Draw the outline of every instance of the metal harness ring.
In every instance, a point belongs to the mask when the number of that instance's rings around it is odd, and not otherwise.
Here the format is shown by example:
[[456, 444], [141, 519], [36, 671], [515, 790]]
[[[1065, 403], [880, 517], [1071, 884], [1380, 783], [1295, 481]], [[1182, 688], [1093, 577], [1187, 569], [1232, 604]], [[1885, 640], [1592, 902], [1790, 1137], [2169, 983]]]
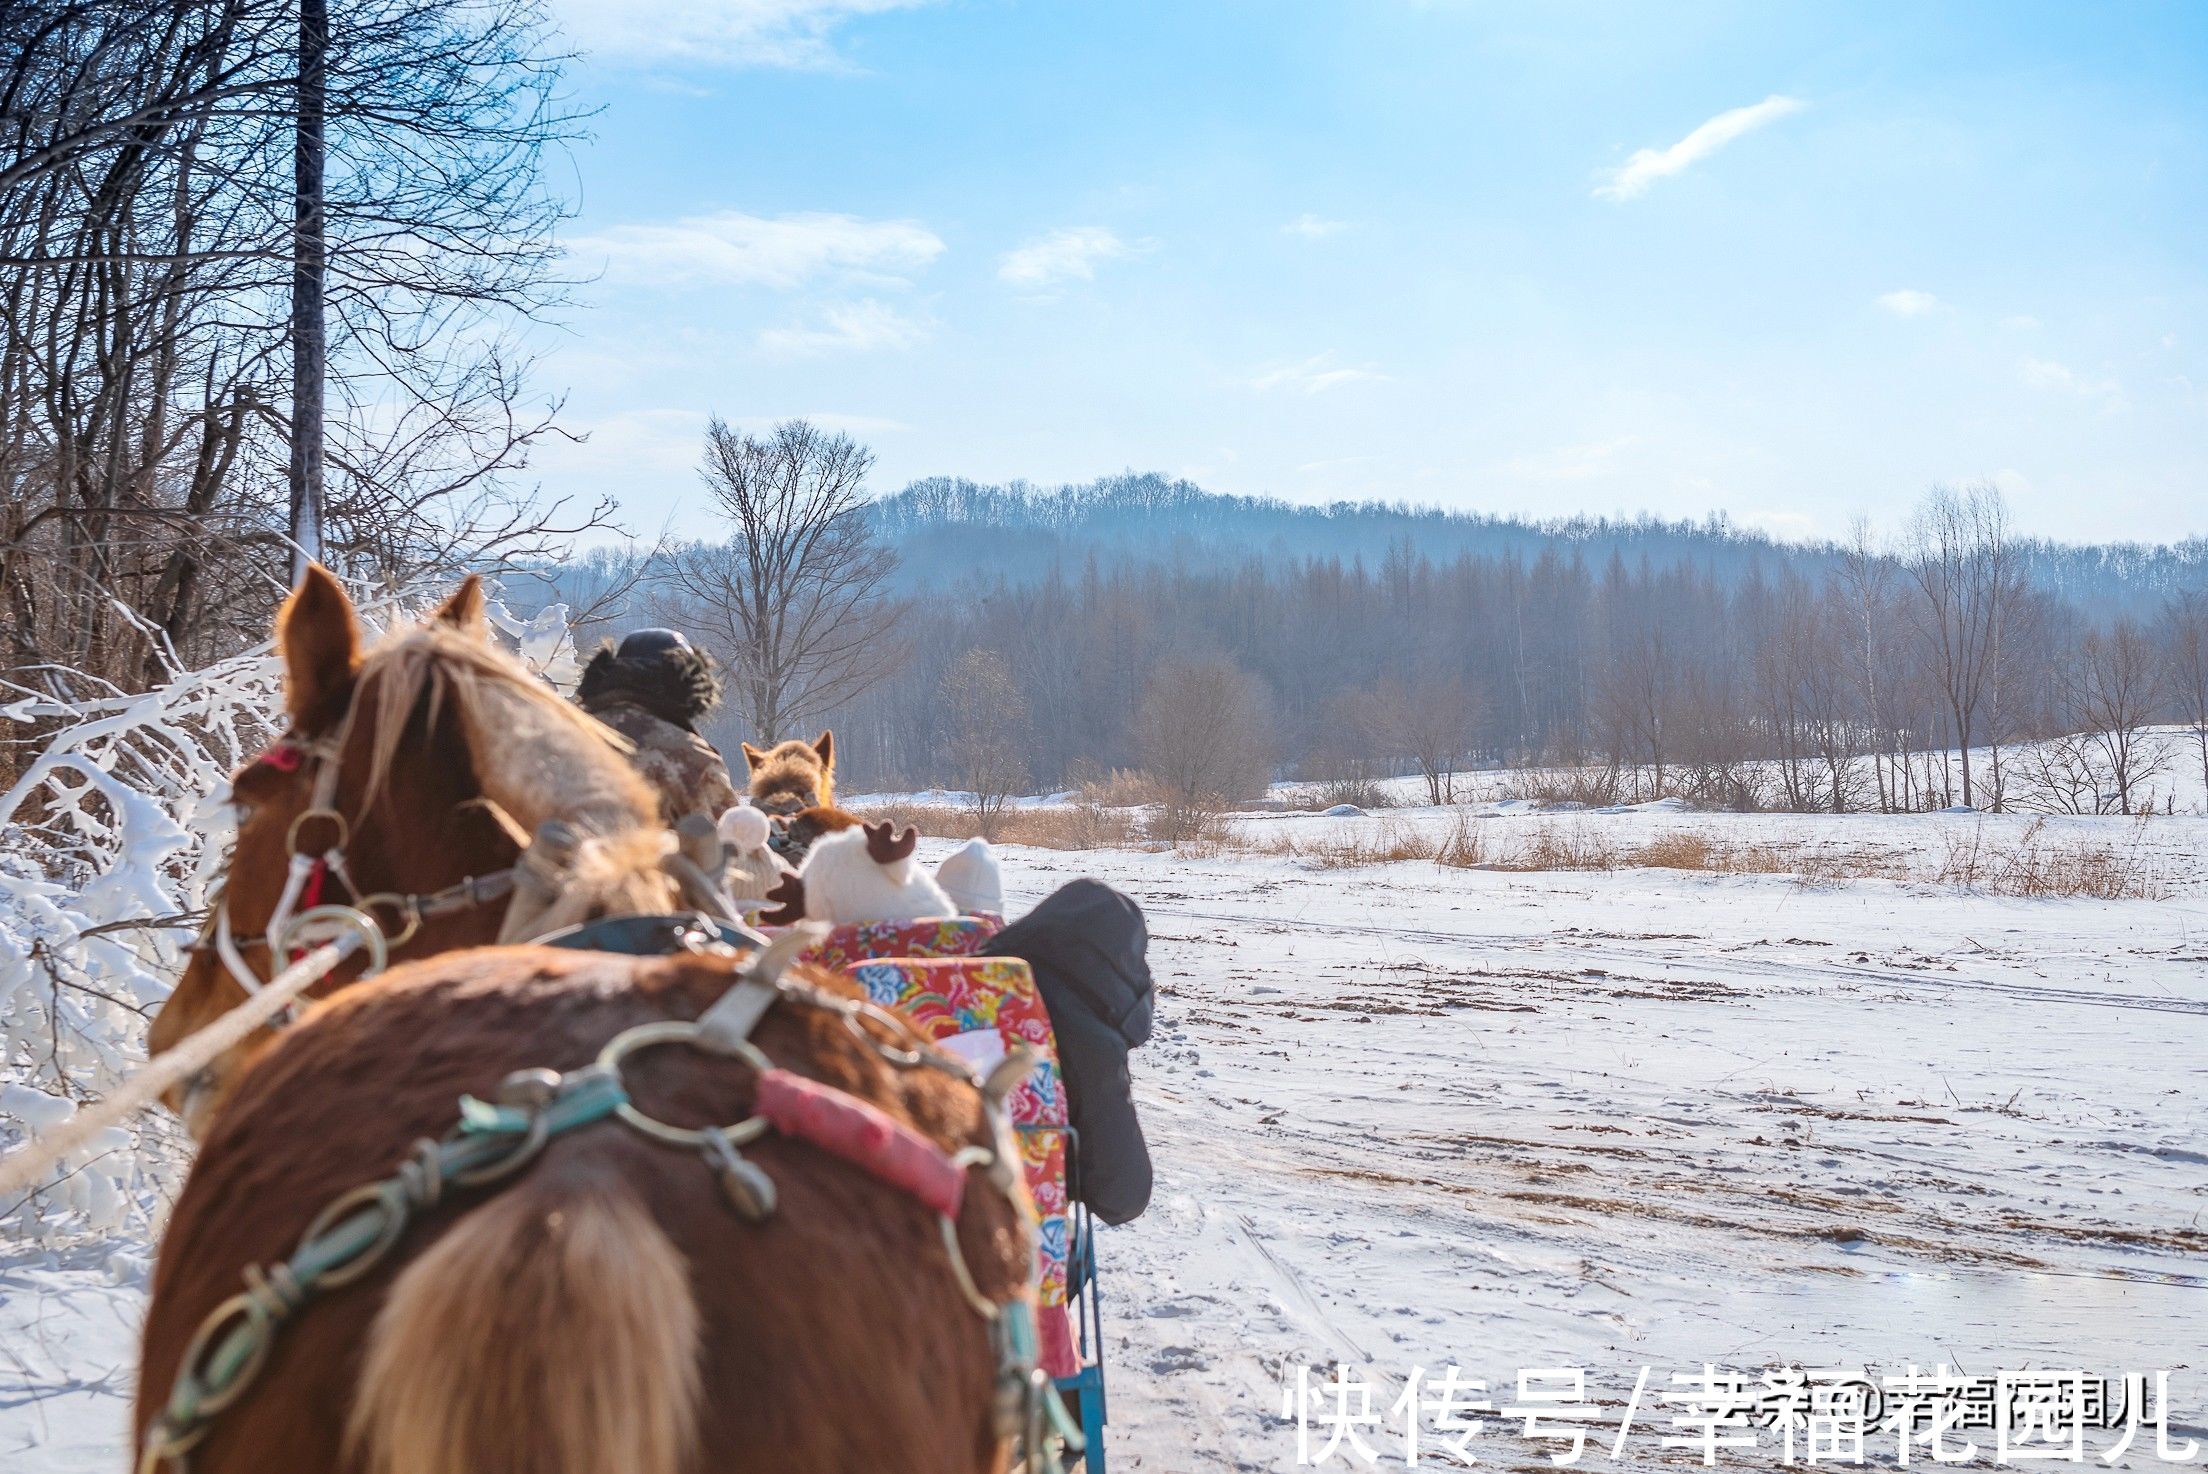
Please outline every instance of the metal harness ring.
[[287, 919], [277, 934], [266, 939], [272, 958], [280, 959], [299, 947], [298, 937], [309, 924], [318, 922], [332, 924], [340, 931], [353, 931], [360, 935], [369, 955], [369, 962], [362, 974], [363, 979], [380, 974], [388, 968], [388, 943], [374, 918], [362, 910], [349, 906], [332, 904], [317, 906]]
[[361, 1185], [340, 1196], [318, 1214], [301, 1238], [301, 1244], [322, 1240], [339, 1224], [358, 1214], [372, 1211], [381, 1215], [375, 1237], [346, 1261], [325, 1267], [317, 1278], [317, 1288], [339, 1288], [367, 1274], [396, 1246], [408, 1228], [413, 1213], [403, 1194], [394, 1194], [389, 1179]]
[[331, 821], [336, 827], [336, 836], [332, 844], [325, 847], [325, 851], [343, 851], [350, 840], [350, 822], [342, 812], [330, 807], [316, 806], [304, 810], [293, 819], [287, 831], [287, 849], [294, 854], [303, 853], [298, 843], [299, 832], [307, 822], [318, 818]]
[[[705, 1032], [697, 1023], [677, 1020], [633, 1026], [612, 1038], [594, 1063], [619, 1079], [621, 1062], [638, 1050], [664, 1044], [688, 1044], [741, 1058], [762, 1073], [773, 1068], [771, 1060], [749, 1040], [729, 1040], [724, 1047], [704, 1044]], [[665, 1144], [708, 1149], [716, 1136], [736, 1147], [760, 1138], [769, 1128], [765, 1119], [756, 1115], [723, 1128], [683, 1128], [655, 1119], [634, 1105], [625, 1097], [615, 1108], [615, 1114], [628, 1125]]]
[[360, 897], [356, 903], [358, 911], [374, 919], [377, 907], [388, 907], [404, 924], [399, 933], [387, 937], [386, 946], [390, 949], [402, 948], [419, 933], [424, 923], [421, 896], [385, 891]]
[[[187, 1346], [180, 1364], [199, 1387], [193, 1411], [202, 1426], [227, 1408], [250, 1387], [268, 1356], [273, 1341], [268, 1332], [276, 1318], [263, 1298], [250, 1290], [231, 1296], [206, 1317]], [[210, 1387], [198, 1375], [219, 1335], [236, 1325], [251, 1327], [253, 1338], [247, 1359], [232, 1372], [221, 1387]]]

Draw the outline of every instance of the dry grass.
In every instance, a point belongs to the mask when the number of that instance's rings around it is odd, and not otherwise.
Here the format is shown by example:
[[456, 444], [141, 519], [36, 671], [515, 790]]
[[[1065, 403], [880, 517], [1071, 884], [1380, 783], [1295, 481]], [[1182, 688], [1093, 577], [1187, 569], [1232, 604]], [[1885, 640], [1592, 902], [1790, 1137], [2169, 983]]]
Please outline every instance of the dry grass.
[[1567, 767], [1506, 775], [1500, 780], [1497, 796], [1506, 799], [1525, 800], [1548, 804], [1576, 804], [1592, 808], [1618, 803], [1623, 789], [1619, 775], [1615, 770], [1591, 767]]
[[1321, 869], [1340, 869], [1412, 861], [1428, 861], [1456, 868], [1480, 868], [1487, 862], [1479, 830], [1470, 820], [1460, 817], [1450, 832], [1438, 835], [1415, 826], [1387, 820], [1372, 826], [1359, 825], [1337, 834], [1308, 838], [1274, 836], [1261, 843], [1245, 841], [1237, 845], [1231, 841], [1221, 848], [1301, 860]]
[[[1119, 773], [1085, 786], [1083, 800], [1071, 806], [1005, 810], [991, 838], [1001, 843], [1062, 850], [1171, 848], [1193, 859], [1249, 854], [1295, 860], [1324, 871], [1423, 861], [1454, 868], [1529, 873], [1662, 869], [1713, 875], [1787, 875], [1806, 887], [1872, 880], [1926, 883], [1993, 896], [2165, 900], [2174, 889], [2144, 842], [2144, 820], [2126, 845], [2098, 842], [2064, 834], [2040, 818], [2021, 828], [1983, 823], [1941, 831], [1936, 854], [1905, 849], [1839, 848], [1726, 839], [1686, 827], [1635, 844], [1621, 842], [1589, 819], [1494, 821], [1460, 815], [1447, 830], [1386, 816], [1336, 825], [1316, 834], [1270, 834], [1213, 813], [1193, 815], [1185, 833], [1161, 832], [1156, 812], [1097, 802], [1092, 795], [1124, 797], [1138, 790], [1138, 775]], [[930, 837], [974, 838], [981, 829], [972, 811], [945, 805], [887, 804], [861, 810], [866, 818], [914, 825]]]
[[1159, 802], [1161, 797], [1159, 786], [1154, 779], [1138, 771], [1126, 769], [1112, 769], [1099, 776], [1080, 781], [1077, 786], [1081, 803], [1104, 808], [1139, 808]]
[[1298, 786], [1285, 792], [1286, 807], [1295, 811], [1318, 812], [1328, 808], [1346, 804], [1370, 811], [1399, 807], [1401, 802], [1381, 781], [1368, 778], [1337, 778]]
[[[998, 843], [1064, 850], [1141, 847], [1145, 837], [1136, 816], [1125, 811], [1082, 802], [1070, 806], [1031, 809], [1010, 807], [997, 815], [991, 840]], [[868, 821], [889, 821], [901, 827], [910, 824], [931, 837], [960, 840], [982, 836], [981, 825], [972, 810], [947, 805], [885, 804], [853, 810]]]
[[1631, 866], [1729, 874], [1782, 874], [1796, 872], [1802, 857], [1768, 844], [1719, 841], [1694, 831], [1680, 831], [1654, 838], [1631, 852], [1625, 863]]
[[1950, 830], [1944, 837], [1944, 852], [1936, 877], [1939, 882], [1996, 896], [2045, 896], [2108, 899], [2166, 899], [2172, 890], [2143, 844], [2145, 819], [2136, 824], [2128, 850], [2104, 843], [2062, 842], [2047, 836], [2047, 820], [2037, 818], [2005, 845], [1980, 822], [1967, 830]]
[[2012, 833], [1989, 832], [1985, 826], [1945, 837], [1944, 852], [1927, 865], [1901, 850], [1836, 849], [1723, 839], [1685, 829], [1634, 844], [1622, 844], [1586, 821], [1484, 824], [1460, 817], [1446, 833], [1388, 820], [1317, 836], [1255, 838], [1234, 832], [1214, 842], [1213, 853], [1252, 853], [1300, 860], [1320, 869], [1341, 869], [1415, 861], [1516, 873], [1599, 872], [1646, 868], [1718, 875], [1786, 875], [1807, 887], [1865, 880], [1919, 881], [2000, 896], [2043, 896], [2162, 900], [2172, 892], [2159, 869], [2136, 841], [2129, 848], [2050, 837], [2039, 822]]
[[1912, 878], [1913, 873], [1906, 856], [1898, 852], [1855, 848], [1843, 850], [1810, 849], [1794, 854], [1791, 868], [1799, 883], [1805, 886], [1831, 885], [1869, 879], [1904, 881]]
[[1520, 843], [1493, 867], [1515, 871], [1607, 871], [1619, 868], [1624, 854], [1614, 841], [1584, 823], [1541, 823], [1528, 826]]

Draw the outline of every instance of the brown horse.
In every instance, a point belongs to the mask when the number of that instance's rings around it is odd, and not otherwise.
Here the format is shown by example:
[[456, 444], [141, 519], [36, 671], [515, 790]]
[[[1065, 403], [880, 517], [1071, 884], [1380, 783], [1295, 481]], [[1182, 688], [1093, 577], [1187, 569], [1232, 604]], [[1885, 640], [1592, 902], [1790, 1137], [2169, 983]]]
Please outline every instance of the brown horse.
[[[608, 1119], [553, 1137], [525, 1172], [494, 1188], [447, 1189], [376, 1268], [291, 1312], [266, 1363], [188, 1455], [198, 1474], [290, 1469], [392, 1474], [697, 1474], [707, 1471], [993, 1471], [1007, 1463], [993, 1330], [958, 1284], [935, 1212], [871, 1171], [771, 1132], [746, 1149], [780, 1199], [763, 1222], [740, 1217], [701, 1158]], [[585, 1067], [611, 1037], [637, 1024], [694, 1019], [730, 986], [738, 964], [718, 956], [632, 957], [516, 945], [420, 956], [366, 985], [341, 988], [235, 1068], [162, 1243], [144, 1333], [135, 1428], [142, 1447], [206, 1317], [243, 1286], [248, 1268], [281, 1263], [326, 1204], [399, 1168], [415, 1142], [447, 1132], [463, 1093], [488, 1098], [513, 1071]], [[434, 622], [360, 659], [350, 608], [333, 582], [310, 576], [280, 618], [294, 740], [335, 756], [350, 878], [363, 890], [418, 892], [514, 857], [517, 826], [561, 816], [588, 834], [598, 869], [578, 877], [575, 912], [665, 908], [649, 801], [615, 747], [479, 637], [467, 589]], [[783, 998], [766, 1011], [750, 1038], [780, 1068], [856, 1097], [945, 1150], [985, 1157], [1002, 1139], [973, 1084], [943, 1071], [894, 1064], [867, 1025]], [[315, 805], [311, 763], [241, 774], [240, 834], [225, 894], [241, 932], [264, 924], [285, 884], [294, 820]], [[691, 1048], [657, 1047], [624, 1068], [632, 1098], [649, 1116], [684, 1127], [741, 1120], [757, 1102], [750, 1066]], [[1002, 1305], [1027, 1296], [1033, 1249], [1026, 1209], [1012, 1194], [976, 1189], [961, 1198], [954, 1236], [979, 1296]], [[237, 1002], [201, 961], [194, 968], [201, 1022]], [[813, 970], [803, 980], [823, 995], [857, 997], [849, 981]], [[415, 949], [452, 945], [486, 923], [465, 918]]]
[[[395, 636], [364, 666], [355, 611], [336, 580], [314, 567], [278, 616], [277, 634], [286, 669], [290, 729], [283, 741], [233, 776], [233, 801], [240, 818], [233, 857], [217, 902], [247, 963], [264, 979], [271, 973], [262, 936], [276, 911], [293, 852], [341, 839], [350, 888], [334, 878], [325, 899], [355, 904], [368, 895], [433, 893], [511, 867], [534, 826], [558, 813], [588, 826], [598, 870], [609, 872], [609, 903], [637, 911], [666, 910], [666, 884], [633, 861], [662, 844], [654, 798], [626, 764], [602, 761], [621, 740], [565, 702], [553, 701], [488, 644], [480, 585], [472, 578], [422, 626]], [[243, 988], [219, 955], [212, 924], [149, 1030], [149, 1051], [159, 1054], [244, 1000]], [[495, 941], [502, 922], [498, 905], [457, 908], [424, 920], [416, 934], [390, 950], [394, 960]], [[221, 1101], [238, 1069], [268, 1040], [265, 1034], [175, 1092], [168, 1101], [197, 1135]], [[527, 750], [531, 762], [472, 762], [467, 728]], [[327, 804], [345, 819], [308, 815], [322, 761], [338, 778]], [[359, 976], [357, 961], [312, 990], [322, 996]]]

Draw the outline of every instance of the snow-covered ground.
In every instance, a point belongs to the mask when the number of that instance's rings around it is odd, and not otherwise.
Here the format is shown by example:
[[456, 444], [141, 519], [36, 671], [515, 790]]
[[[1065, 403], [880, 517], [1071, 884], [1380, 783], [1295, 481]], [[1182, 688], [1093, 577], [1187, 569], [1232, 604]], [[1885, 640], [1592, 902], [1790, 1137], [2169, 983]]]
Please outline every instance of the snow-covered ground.
[[[2049, 821], [2043, 841], [2100, 845], [2152, 862], [2156, 899], [2000, 898], [1930, 880], [1956, 847], [2011, 842], [2030, 820], [1971, 816], [1726, 816], [1647, 810], [1555, 816], [1489, 808], [1340, 818], [1247, 816], [1243, 837], [1323, 848], [1389, 826], [1477, 826], [1500, 850], [1538, 825], [1579, 825], [1620, 849], [1681, 832], [1790, 852], [1887, 856], [1889, 878], [1806, 884], [1785, 874], [1722, 875], [1642, 868], [1534, 873], [1403, 863], [1328, 870], [1289, 854], [1006, 851], [1009, 910], [1082, 873], [1122, 886], [1149, 910], [1160, 995], [1158, 1036], [1134, 1060], [1158, 1174], [1151, 1212], [1101, 1236], [1115, 1469], [1288, 1470], [1298, 1455], [1282, 1392], [1298, 1368], [1360, 1367], [1382, 1418], [1412, 1369], [1457, 1365], [1509, 1402], [1518, 1368], [1582, 1368], [1603, 1417], [1581, 1468], [1692, 1467], [1700, 1451], [1662, 1448], [1668, 1373], [1792, 1364], [1892, 1374], [1943, 1363], [1971, 1375], [2033, 1368], [2170, 1375], [2177, 1434], [2208, 1436], [2208, 818]], [[0, 1258], [0, 1468], [32, 1474], [119, 1469], [142, 1247]], [[1540, 1469], [1554, 1447], [1493, 1424], [1471, 1444], [1485, 1467]], [[1641, 1367], [1654, 1369], [1620, 1458], [1608, 1452]], [[1776, 1467], [1769, 1433], [1758, 1451], [1719, 1455], [1727, 1468]], [[1389, 1468], [1401, 1435], [1362, 1429]], [[2157, 1468], [2148, 1432], [2124, 1466]], [[1871, 1463], [1891, 1465], [1891, 1439], [1875, 1439]]]
[[[1644, 1364], [1654, 1393], [1672, 1371], [1786, 1364], [1874, 1369], [2170, 1371], [2178, 1420], [2199, 1431], [2208, 1411], [2208, 822], [2176, 818], [2149, 827], [2177, 890], [2156, 901], [1999, 900], [1882, 879], [1809, 889], [1781, 876], [1714, 877], [1643, 869], [1583, 874], [1462, 871], [1422, 863], [1317, 872], [1287, 860], [1014, 852], [1016, 905], [1081, 872], [1123, 885], [1149, 908], [1162, 1001], [1160, 1037], [1137, 1057], [1138, 1089], [1159, 1172], [1151, 1214], [1103, 1237], [1117, 1466], [1158, 1469], [1293, 1467], [1282, 1385], [1297, 1364], [1365, 1366], [1383, 1411], [1413, 1367], [1457, 1366], [1512, 1395], [1518, 1368], [1581, 1367], [1606, 1409], [1605, 1447]], [[1917, 848], [1974, 819], [1817, 819], [1635, 814], [1612, 821], [1641, 828], [1711, 825], [1730, 835]], [[1697, 1459], [1657, 1444], [1668, 1425], [1627, 1439], [1623, 1468]], [[1547, 1446], [1490, 1434], [1485, 1463], [1539, 1466]], [[2079, 821], [2122, 845], [2128, 825]], [[1768, 1440], [1736, 1467], [1775, 1465]], [[1381, 821], [1289, 819], [1303, 829]]]

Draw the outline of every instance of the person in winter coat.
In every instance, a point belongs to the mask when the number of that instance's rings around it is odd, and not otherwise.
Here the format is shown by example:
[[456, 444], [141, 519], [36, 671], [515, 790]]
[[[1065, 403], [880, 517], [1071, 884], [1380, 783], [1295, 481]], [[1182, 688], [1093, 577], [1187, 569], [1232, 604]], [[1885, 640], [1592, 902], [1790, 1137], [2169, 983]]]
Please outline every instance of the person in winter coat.
[[1130, 898], [1093, 879], [1080, 879], [1061, 888], [990, 941], [988, 953], [1022, 958], [1030, 964], [1054, 1031], [1071, 1123], [1079, 1134], [1078, 1160], [1073, 1162], [1069, 1192], [1108, 1225], [1126, 1223], [1145, 1211], [1152, 1191], [1152, 1166], [1131, 1093], [1127, 1052], [1150, 1038], [1154, 986], [1146, 961], [1147, 931], [1142, 911]]
[[694, 812], [715, 821], [739, 800], [722, 757], [695, 729], [720, 703], [720, 687], [710, 659], [677, 630], [648, 628], [628, 635], [617, 648], [606, 642], [592, 657], [582, 674], [575, 699], [582, 708], [633, 743], [632, 762], [659, 793], [663, 821], [669, 825]]

